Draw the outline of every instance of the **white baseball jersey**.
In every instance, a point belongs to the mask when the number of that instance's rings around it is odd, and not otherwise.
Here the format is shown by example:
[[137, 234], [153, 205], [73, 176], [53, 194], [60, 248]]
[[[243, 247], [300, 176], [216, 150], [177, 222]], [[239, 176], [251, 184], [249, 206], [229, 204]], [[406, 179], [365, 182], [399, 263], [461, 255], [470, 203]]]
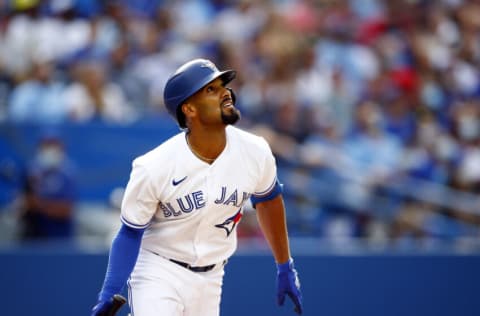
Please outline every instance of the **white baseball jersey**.
[[211, 165], [203, 161], [192, 153], [186, 141], [186, 135], [183, 131], [151, 151], [133, 161], [133, 167], [122, 204], [121, 217], [123, 223], [134, 228], [146, 228], [141, 247], [164, 257], [185, 262], [195, 266], [203, 266], [221, 262], [232, 255], [237, 246], [236, 226], [242, 215], [242, 206], [252, 195], [260, 197], [270, 194], [276, 183], [276, 163], [269, 146], [264, 139], [229, 125], [226, 129], [227, 140], [225, 149]]

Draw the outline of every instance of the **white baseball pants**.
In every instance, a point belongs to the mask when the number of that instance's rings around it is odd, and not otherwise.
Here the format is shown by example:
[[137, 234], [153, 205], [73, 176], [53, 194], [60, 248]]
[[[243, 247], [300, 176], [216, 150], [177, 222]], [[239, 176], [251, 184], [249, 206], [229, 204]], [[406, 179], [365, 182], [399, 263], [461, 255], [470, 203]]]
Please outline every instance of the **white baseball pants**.
[[194, 272], [154, 253], [141, 249], [136, 265], [128, 282], [129, 301], [131, 316], [219, 316], [220, 303], [224, 271], [223, 264], [218, 264], [211, 270], [207, 272]]

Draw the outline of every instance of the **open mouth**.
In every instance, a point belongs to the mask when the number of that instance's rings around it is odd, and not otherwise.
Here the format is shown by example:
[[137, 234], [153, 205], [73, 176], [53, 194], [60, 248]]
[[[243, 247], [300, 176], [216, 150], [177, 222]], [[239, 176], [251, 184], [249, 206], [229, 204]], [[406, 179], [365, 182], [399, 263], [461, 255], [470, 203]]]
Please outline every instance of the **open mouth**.
[[233, 101], [231, 98], [227, 98], [222, 101], [221, 106], [223, 108], [233, 107], [234, 106]]

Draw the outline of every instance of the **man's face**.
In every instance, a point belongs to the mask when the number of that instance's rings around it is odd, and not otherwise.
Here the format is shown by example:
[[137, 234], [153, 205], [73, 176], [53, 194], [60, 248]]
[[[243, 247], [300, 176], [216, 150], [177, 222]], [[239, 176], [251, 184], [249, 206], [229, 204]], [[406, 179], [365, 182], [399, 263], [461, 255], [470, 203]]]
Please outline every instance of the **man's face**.
[[55, 168], [59, 166], [63, 162], [64, 158], [64, 153], [63, 146], [59, 143], [55, 141], [45, 141], [39, 146], [36, 158], [37, 162], [43, 167], [50, 168]]
[[240, 118], [240, 111], [234, 106], [231, 94], [229, 90], [225, 86], [222, 79], [218, 78], [205, 86], [190, 98], [189, 102], [195, 106], [198, 118], [201, 123], [205, 125], [218, 124], [228, 125], [229, 124], [235, 124]]

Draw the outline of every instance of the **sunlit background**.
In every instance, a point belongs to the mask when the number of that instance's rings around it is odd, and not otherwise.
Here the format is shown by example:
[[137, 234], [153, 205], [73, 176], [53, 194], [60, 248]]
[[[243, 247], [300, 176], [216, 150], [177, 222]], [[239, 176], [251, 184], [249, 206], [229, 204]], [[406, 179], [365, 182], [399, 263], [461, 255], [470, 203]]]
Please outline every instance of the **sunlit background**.
[[[480, 0], [258, 0], [198, 0], [178, 1], [156, 0], [49, 0], [0, 0], [0, 264], [3, 301], [7, 301], [6, 315], [87, 315], [103, 280], [110, 242], [119, 226], [119, 209], [133, 159], [180, 131], [163, 106], [163, 87], [169, 75], [184, 62], [197, 57], [210, 58], [219, 68], [239, 71], [232, 84], [242, 116], [239, 126], [267, 138], [277, 159], [279, 180], [283, 183], [291, 245], [304, 286], [306, 315], [397, 315], [479, 315], [479, 289], [480, 235]], [[274, 303], [274, 266], [251, 206], [246, 206], [239, 230], [239, 251], [227, 268], [222, 315], [290, 315], [290, 306], [279, 310]], [[248, 275], [255, 281], [263, 274], [268, 286], [257, 288], [248, 282]], [[36, 295], [31, 310], [21, 305], [25, 295]]]

